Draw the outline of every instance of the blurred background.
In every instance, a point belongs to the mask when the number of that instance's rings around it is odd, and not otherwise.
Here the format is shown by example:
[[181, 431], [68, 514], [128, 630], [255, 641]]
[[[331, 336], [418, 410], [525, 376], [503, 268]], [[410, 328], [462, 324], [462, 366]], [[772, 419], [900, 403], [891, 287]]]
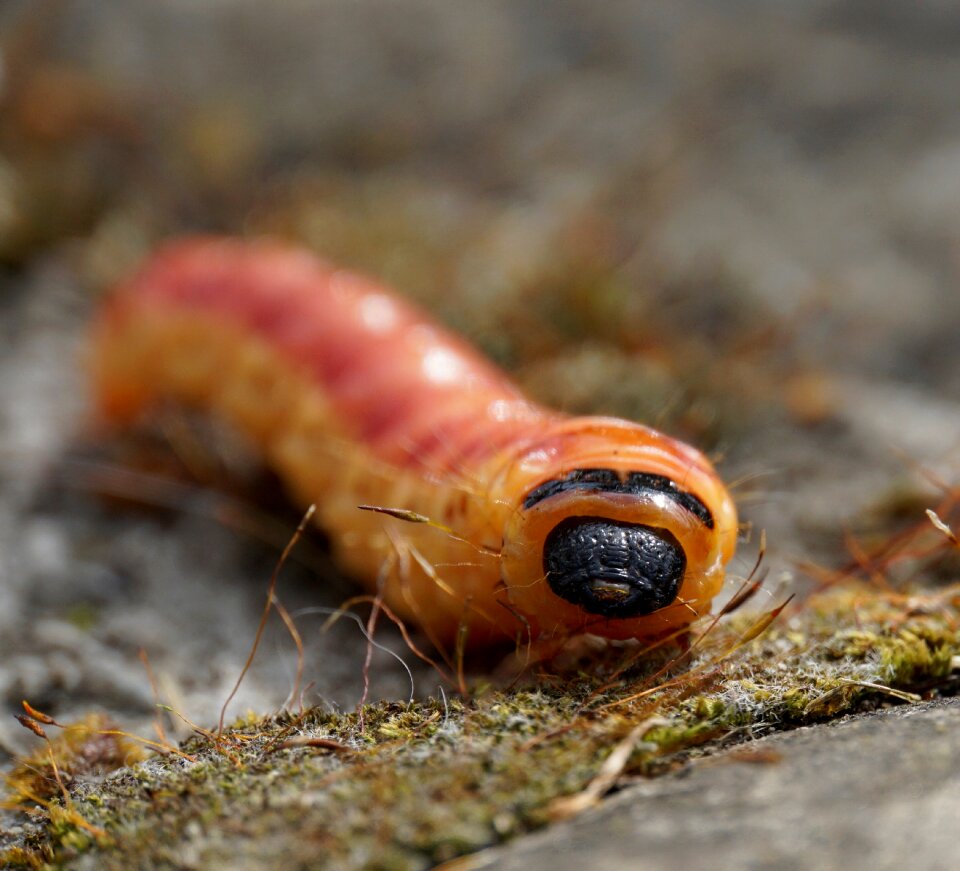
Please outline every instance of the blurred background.
[[[909, 4], [892, 0], [666, 0], [662, 2], [474, 0], [3, 0], [0, 4], [0, 703], [13, 712], [22, 698], [62, 718], [101, 708], [131, 728], [148, 730], [155, 697], [138, 651], [146, 650], [161, 698], [203, 724], [214, 720], [252, 641], [270, 571], [297, 513], [211, 442], [207, 475], [186, 475], [163, 440], [100, 438], [91, 415], [81, 363], [87, 323], [98, 296], [165, 237], [197, 231], [279, 235], [385, 280], [479, 344], [537, 398], [570, 411], [610, 413], [650, 422], [711, 452], [734, 489], [746, 520], [768, 532], [771, 595], [809, 583], [810, 563], [834, 568], [849, 560], [846, 534], [883, 537], [934, 504], [941, 484], [955, 482], [960, 426], [960, 7], [946, 0]], [[321, 633], [322, 614], [302, 614], [309, 702], [351, 707], [360, 695], [363, 638], [352, 623]], [[291, 691], [294, 645], [277, 624], [231, 711], [276, 709]], [[313, 540], [283, 577], [280, 596], [291, 610], [334, 606], [348, 594]], [[407, 697], [408, 677], [396, 659], [381, 651], [375, 659], [373, 696]], [[10, 717], [0, 717], [0, 763], [30, 741]], [[435, 693], [437, 678], [419, 668], [416, 692]], [[733, 570], [747, 572], [757, 545], [755, 533]], [[380, 641], [403, 650], [386, 630]]]

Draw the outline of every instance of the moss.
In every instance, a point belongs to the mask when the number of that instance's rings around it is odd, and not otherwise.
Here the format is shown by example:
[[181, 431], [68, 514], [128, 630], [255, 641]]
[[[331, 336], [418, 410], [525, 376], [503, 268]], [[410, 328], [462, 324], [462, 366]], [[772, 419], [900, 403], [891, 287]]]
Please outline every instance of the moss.
[[12, 847], [0, 853], [0, 859], [3, 863], [3, 867], [13, 869], [42, 869], [53, 859], [52, 849], [47, 845], [36, 848]]
[[[468, 853], [549, 823], [551, 801], [586, 788], [610, 752], [641, 722], [657, 718], [634, 749], [626, 770], [632, 775], [654, 775], [681, 766], [686, 758], [742, 740], [749, 730], [787, 728], [879, 704], [901, 703], [888, 692], [951, 690], [951, 659], [960, 653], [955, 603], [924, 608], [913, 602], [906, 618], [902, 598], [850, 587], [820, 597], [728, 658], [727, 651], [757, 619], [741, 616], [714, 632], [695, 658], [658, 676], [662, 663], [646, 663], [618, 677], [583, 676], [569, 683], [480, 693], [471, 698], [409, 704], [386, 702], [341, 715], [313, 709], [300, 716], [246, 717], [229, 726], [221, 743], [195, 736], [181, 748], [193, 758], [156, 756], [97, 781], [74, 778], [70, 786], [72, 815], [53, 797], [48, 808], [33, 808], [44, 820], [0, 855], [10, 867], [69, 867], [78, 856], [94, 857], [97, 868], [190, 864], [218, 867], [243, 855], [247, 865], [355, 868], [416, 869]], [[329, 746], [283, 746], [283, 740], [303, 736], [327, 739], [352, 750], [338, 753]]]
[[[70, 725], [55, 733], [49, 725], [46, 731], [53, 733], [53, 738], [34, 753], [23, 758], [5, 778], [10, 800], [16, 806], [28, 809], [59, 794], [61, 788], [58, 780], [68, 786], [76, 780], [100, 777], [119, 768], [133, 764], [145, 758], [146, 753], [140, 745], [130, 738], [117, 733], [116, 726], [107, 718], [99, 714], [92, 714], [81, 721]], [[94, 794], [88, 800], [95, 803], [98, 799]], [[56, 759], [57, 767], [55, 772], [51, 756]]]

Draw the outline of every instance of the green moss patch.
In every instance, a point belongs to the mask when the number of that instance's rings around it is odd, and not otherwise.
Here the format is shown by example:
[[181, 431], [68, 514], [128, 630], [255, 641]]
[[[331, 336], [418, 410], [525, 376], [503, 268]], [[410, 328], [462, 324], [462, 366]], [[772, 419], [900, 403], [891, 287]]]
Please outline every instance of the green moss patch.
[[687, 759], [758, 735], [879, 705], [903, 703], [956, 690], [960, 637], [957, 621], [960, 588], [942, 589], [934, 599], [875, 593], [862, 587], [849, 587], [821, 596], [781, 618], [756, 639], [743, 643], [758, 617], [741, 615], [716, 628], [688, 654], [663, 653], [619, 674], [611, 666], [510, 691], [485, 691], [470, 699], [436, 699], [414, 704], [382, 702], [358, 712], [335, 714], [318, 710], [243, 721], [226, 730], [220, 742], [199, 735], [180, 748], [186, 756], [157, 756], [93, 782], [75, 777], [69, 786], [74, 816], [64, 814], [62, 797], [33, 811], [40, 818], [0, 854], [9, 867], [182, 867], [425, 868], [545, 825], [571, 805], [560, 800], [589, 789], [616, 747], [630, 755], [615, 774], [652, 776], [681, 767]]

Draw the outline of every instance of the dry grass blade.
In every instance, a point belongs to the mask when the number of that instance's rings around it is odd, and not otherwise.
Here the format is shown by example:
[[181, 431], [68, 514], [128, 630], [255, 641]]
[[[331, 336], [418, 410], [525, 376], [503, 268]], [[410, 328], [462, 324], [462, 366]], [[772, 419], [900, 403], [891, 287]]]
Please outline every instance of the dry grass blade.
[[768, 573], [765, 569], [754, 581], [745, 581], [741, 587], [734, 595], [720, 610], [718, 614], [719, 617], [727, 616], [740, 608], [753, 598], [762, 587], [766, 580]]
[[843, 680], [841, 686], [835, 687], [811, 700], [804, 709], [805, 714], [813, 714], [823, 711], [829, 711], [830, 705], [838, 698], [850, 693], [850, 691], [858, 688], [871, 690], [907, 703], [915, 703], [921, 701], [920, 695], [869, 681]]
[[275, 595], [273, 601], [277, 612], [294, 642], [297, 652], [297, 662], [294, 683], [290, 693], [282, 706], [287, 709], [299, 696], [301, 709], [303, 702], [301, 688], [305, 664], [305, 653], [301, 635], [292, 617], [289, 612]]
[[754, 624], [750, 626], [738, 640], [723, 655], [720, 659], [726, 658], [750, 642], [761, 636], [780, 615], [793, 599], [795, 595], [791, 595], [780, 605], [763, 614]]
[[304, 747], [324, 749], [339, 754], [349, 755], [356, 752], [352, 747], [334, 740], [320, 737], [304, 736], [295, 736], [273, 745], [269, 749], [274, 750], [299, 748]]
[[659, 717], [651, 717], [636, 725], [631, 731], [614, 749], [604, 762], [597, 774], [582, 791], [573, 795], [560, 797], [551, 802], [548, 808], [548, 814], [554, 821], [570, 818], [596, 805], [614, 786], [626, 767], [634, 751], [645, 735], [655, 727], [669, 725], [669, 721]]
[[264, 608], [251, 649], [243, 668], [234, 686], [221, 708], [216, 736], [219, 741], [222, 737], [223, 728], [227, 707], [234, 698], [256, 655], [274, 600], [275, 592], [280, 572], [296, 544], [306, 529], [316, 510], [316, 505], [311, 505], [307, 510], [283, 551], [277, 563], [271, 576]]
[[383, 514], [405, 522], [427, 525], [444, 533], [455, 540], [469, 545], [480, 552], [497, 557], [500, 551], [473, 542], [460, 536], [451, 528], [428, 517], [408, 509], [363, 504], [356, 507], [360, 510]]
[[25, 728], [32, 732], [37, 736], [47, 741], [48, 737], [45, 731], [40, 724], [28, 716], [22, 715], [14, 715], [16, 720]]
[[358, 726], [358, 731], [361, 735], [365, 729], [364, 707], [367, 702], [369, 696], [372, 660], [374, 648], [374, 635], [378, 618], [382, 608], [382, 582], [374, 599], [366, 626], [366, 637], [367, 641], [362, 672], [363, 688], [361, 697], [357, 704]]
[[21, 704], [26, 713], [30, 718], [46, 725], [54, 725], [62, 728], [62, 724], [58, 723], [54, 718], [32, 707], [26, 700], [22, 700]]
[[925, 513], [935, 528], [940, 532], [955, 546], [960, 546], [960, 541], [949, 525], [948, 525], [939, 517], [935, 511], [927, 509]]

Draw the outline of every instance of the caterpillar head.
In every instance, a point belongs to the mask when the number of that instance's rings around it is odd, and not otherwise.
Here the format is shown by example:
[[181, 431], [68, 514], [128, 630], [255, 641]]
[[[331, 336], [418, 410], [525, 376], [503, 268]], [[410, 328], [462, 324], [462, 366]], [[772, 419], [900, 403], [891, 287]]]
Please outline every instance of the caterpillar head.
[[567, 420], [533, 446], [527, 446], [503, 478], [516, 501], [503, 541], [501, 572], [511, 604], [542, 633], [587, 632], [614, 638], [648, 638], [664, 634], [704, 614], [722, 584], [725, 563], [733, 556], [737, 519], [731, 498], [706, 459], [697, 451], [645, 427], [605, 418]]
[[610, 618], [629, 618], [648, 614], [666, 607], [675, 601], [684, 575], [686, 559], [682, 546], [669, 531], [597, 517], [572, 517], [563, 521], [548, 534], [544, 547], [543, 565], [547, 582], [553, 593], [589, 613]]

